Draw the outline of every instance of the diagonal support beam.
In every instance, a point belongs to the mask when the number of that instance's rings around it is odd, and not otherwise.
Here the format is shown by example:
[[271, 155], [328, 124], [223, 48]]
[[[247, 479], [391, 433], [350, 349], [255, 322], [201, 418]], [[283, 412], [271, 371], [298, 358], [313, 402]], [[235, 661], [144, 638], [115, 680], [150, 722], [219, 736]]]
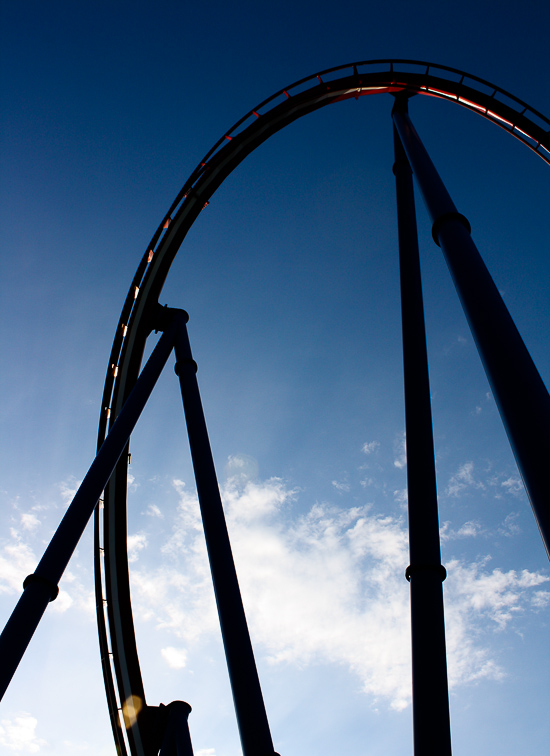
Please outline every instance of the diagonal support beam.
[[421, 191], [433, 224], [432, 233], [435, 241], [442, 249], [478, 350], [524, 483], [547, 554], [550, 560], [550, 501], [547, 491], [547, 471], [550, 454], [550, 396], [524, 343], [471, 237], [469, 223], [458, 211], [437, 172], [408, 115], [402, 99], [398, 98], [392, 114], [394, 123]]
[[187, 314], [182, 312], [177, 317], [179, 324], [176, 335], [176, 372], [179, 378], [194, 470], [216, 600], [239, 730], [244, 756], [277, 756], [274, 750], [235, 568], [212, 455], [196, 376], [197, 366], [193, 359], [186, 328]]
[[59, 582], [119, 459], [126, 447], [131, 434], [172, 351], [174, 342], [174, 326], [161, 337], [85, 477], [34, 573], [25, 579], [23, 592], [0, 637], [0, 700], [4, 694], [49, 603], [57, 597]]

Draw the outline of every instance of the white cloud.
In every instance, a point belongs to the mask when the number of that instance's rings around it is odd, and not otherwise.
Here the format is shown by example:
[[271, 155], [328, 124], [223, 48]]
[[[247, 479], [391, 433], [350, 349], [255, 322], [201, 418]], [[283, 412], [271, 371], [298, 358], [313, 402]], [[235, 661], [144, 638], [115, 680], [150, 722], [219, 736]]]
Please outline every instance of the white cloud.
[[367, 442], [363, 444], [362, 449], [363, 452], [367, 455], [369, 455], [375, 452], [380, 446], [380, 442], [376, 441], [370, 441], [372, 442]]
[[531, 600], [531, 604], [534, 609], [543, 609], [550, 604], [550, 591], [535, 591]]
[[335, 480], [332, 481], [332, 486], [337, 490], [341, 492], [349, 492], [351, 488], [349, 483], [345, 482], [339, 482]]
[[11, 533], [13, 541], [5, 545], [0, 556], [0, 592], [13, 593], [18, 593], [22, 591], [22, 584], [26, 576], [33, 572], [38, 561], [33, 551], [29, 545], [19, 540], [18, 534], [12, 530]]
[[482, 527], [480, 523], [476, 521], [468, 521], [461, 526], [457, 532], [456, 536], [461, 538], [470, 537], [474, 537], [478, 535], [482, 531]]
[[96, 608], [95, 595], [93, 586], [91, 569], [84, 571], [78, 568], [78, 564], [74, 564], [75, 569], [77, 569], [78, 574], [69, 569], [65, 571], [60, 582], [60, 591], [58, 597], [51, 605], [52, 611], [62, 613], [71, 608], [77, 608], [90, 615], [90, 621], [95, 616]]
[[[81, 741], [78, 742], [69, 740], [63, 740], [63, 745], [67, 752], [72, 755], [78, 752], [86, 754], [93, 754], [93, 756], [98, 756], [98, 752], [96, 747], [89, 744], [89, 743]], [[105, 754], [105, 756], [108, 756], [108, 752], [106, 748], [101, 750], [99, 754]]]
[[229, 455], [225, 468], [226, 479], [238, 478], [243, 483], [249, 480], [253, 480], [257, 478], [259, 470], [259, 466], [257, 460], [252, 456], [244, 454]]
[[511, 476], [500, 484], [504, 487], [507, 493], [514, 494], [516, 495], [524, 492], [524, 487], [522, 482], [519, 476]]
[[[16, 529], [10, 529], [11, 540], [4, 545], [0, 553], [0, 593], [13, 594], [20, 594], [23, 589], [23, 582], [26, 576], [34, 573], [39, 560], [30, 544], [23, 539]], [[57, 598], [50, 606], [50, 611], [57, 613], [62, 613], [73, 607], [77, 607], [93, 617], [95, 613], [95, 602], [93, 585], [90, 568], [83, 570], [73, 561], [74, 566], [78, 574], [70, 570], [66, 570], [60, 582], [60, 590]], [[33, 529], [28, 536], [37, 535]]]
[[[221, 489], [242, 593], [254, 642], [273, 664], [286, 663], [301, 666], [320, 663], [342, 664], [357, 676], [370, 700], [385, 699], [393, 709], [403, 709], [410, 701], [410, 632], [408, 587], [403, 574], [408, 561], [407, 534], [402, 520], [376, 514], [368, 505], [345, 509], [318, 503], [301, 516], [289, 517], [291, 504], [297, 494], [278, 479], [243, 484], [232, 479]], [[498, 679], [503, 672], [483, 641], [487, 623], [502, 631], [526, 609], [544, 607], [545, 591], [533, 591], [549, 579], [537, 573], [489, 570], [485, 561], [468, 564], [456, 560], [447, 565], [450, 578], [445, 582], [450, 680], [452, 687], [482, 678]], [[134, 603], [140, 616], [185, 641], [186, 647], [219, 632], [197, 499], [177, 480], [180, 501], [178, 515], [171, 538], [162, 551], [162, 561], [153, 569], [143, 567], [132, 572]], [[481, 532], [478, 523], [468, 522], [456, 534], [469, 538]]]
[[129, 535], [127, 539], [128, 561], [130, 563], [136, 562], [139, 558], [139, 552], [143, 550], [147, 545], [147, 539], [146, 535], [142, 533]]
[[472, 461], [468, 461], [461, 466], [457, 472], [451, 478], [445, 492], [447, 495], [456, 497], [468, 488], [480, 489], [484, 489], [485, 485], [480, 481], [476, 480], [473, 473], [474, 469], [474, 464]]
[[445, 593], [446, 635], [450, 688], [484, 678], [499, 680], [506, 674], [498, 660], [493, 658], [483, 641], [493, 626], [493, 631], [503, 631], [514, 619], [531, 607], [536, 608], [537, 592], [530, 596], [529, 589], [548, 581], [547, 577], [525, 570], [519, 573], [513, 570], [505, 573], [498, 569], [487, 571], [488, 558], [472, 564], [465, 564], [457, 560], [447, 563], [448, 577], [444, 584]]
[[23, 529], [31, 531], [40, 525], [40, 521], [34, 514], [30, 513], [22, 513], [21, 516], [21, 525]]
[[150, 504], [148, 507], [146, 514], [148, 516], [157, 518], [161, 519], [164, 519], [164, 516], [162, 512], [158, 506], [154, 504]]
[[205, 749], [200, 749], [196, 752], [195, 756], [216, 756], [214, 748], [203, 748]]
[[454, 604], [465, 617], [471, 610], [473, 623], [478, 622], [482, 619], [490, 619], [500, 631], [507, 626], [516, 614], [523, 613], [530, 599], [529, 589], [537, 587], [550, 580], [547, 576], [525, 570], [518, 572], [514, 570], [503, 572], [497, 568], [490, 572], [485, 569], [489, 559], [486, 559], [466, 566], [457, 560], [448, 563], [447, 568], [448, 574], [453, 576], [450, 592]]
[[254, 522], [260, 522], [265, 524], [281, 511], [295, 496], [296, 490], [287, 490], [282, 480], [277, 478], [273, 478], [268, 481], [259, 483], [252, 481], [248, 481], [242, 486], [240, 480], [230, 479], [223, 488], [222, 495], [224, 506], [229, 523], [234, 526], [246, 527], [252, 527]]
[[154, 621], [157, 627], [171, 630], [188, 643], [196, 641], [204, 635], [217, 631], [218, 624], [200, 514], [196, 496], [188, 492], [183, 481], [174, 479], [173, 484], [180, 497], [176, 521], [170, 538], [161, 550], [161, 557], [154, 569], [134, 567], [132, 571], [132, 593], [134, 614], [145, 621]]
[[510, 512], [506, 517], [502, 525], [498, 530], [498, 533], [505, 536], [510, 537], [517, 535], [521, 533], [521, 529], [516, 520], [519, 518], [519, 513], [515, 512]]
[[440, 538], [442, 541], [446, 541], [463, 538], [469, 538], [476, 537], [486, 531], [478, 521], [467, 521], [457, 530], [451, 530], [449, 522], [445, 522], [440, 529]]
[[37, 723], [36, 719], [26, 712], [18, 712], [9, 719], [2, 719], [0, 723], [0, 745], [10, 751], [22, 753], [38, 753], [43, 745], [46, 745], [46, 741], [37, 737], [36, 733]]
[[78, 480], [73, 477], [71, 477], [64, 481], [60, 484], [60, 488], [61, 496], [63, 500], [65, 506], [68, 507], [74, 498], [74, 497], [80, 486], [82, 481]]
[[185, 667], [187, 662], [187, 650], [182, 648], [176, 648], [171, 646], [161, 649], [161, 654], [169, 666], [174, 669], [181, 669]]
[[401, 507], [406, 509], [408, 504], [408, 488], [399, 489], [394, 491], [393, 496], [394, 494], [394, 501], [400, 505]]
[[73, 599], [69, 593], [64, 590], [60, 590], [56, 600], [52, 603], [51, 607], [53, 612], [59, 613], [63, 613], [69, 609], [74, 603]]
[[394, 454], [395, 452], [394, 466], [399, 469], [403, 469], [407, 466], [406, 445], [406, 434], [404, 433], [394, 442]]

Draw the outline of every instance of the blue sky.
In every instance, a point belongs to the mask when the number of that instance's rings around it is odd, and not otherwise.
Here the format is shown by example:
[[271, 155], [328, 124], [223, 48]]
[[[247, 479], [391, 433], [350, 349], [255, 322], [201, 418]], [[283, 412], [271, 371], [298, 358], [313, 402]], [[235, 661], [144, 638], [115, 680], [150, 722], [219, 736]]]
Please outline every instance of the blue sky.
[[[168, 278], [161, 301], [190, 312], [189, 332], [275, 746], [282, 755], [343, 751], [373, 756], [412, 753], [408, 606], [403, 394], [390, 96], [383, 95], [335, 105], [296, 122], [264, 144], [228, 179], [190, 232]], [[5, 621], [93, 457], [104, 377], [120, 309], [141, 255], [172, 200], [201, 157], [238, 118], [279, 88], [318, 70], [356, 60], [410, 58], [453, 66], [492, 81], [549, 115], [548, 9], [537, 3], [392, 3], [390, 8], [321, 4], [126, 3], [5, 2], [0, 23], [2, 110], [1, 154], [2, 308], [0, 539], [0, 620]], [[545, 754], [549, 740], [549, 566], [481, 365], [421, 201], [417, 197], [442, 535], [454, 753]], [[232, 756], [240, 750], [204, 551], [177, 381], [168, 367], [132, 439], [129, 534], [134, 615], [148, 703], [188, 700], [195, 756]], [[547, 385], [550, 381], [548, 165], [497, 127], [446, 102], [415, 98], [410, 113], [458, 208], [470, 219], [474, 238]], [[0, 708], [0, 744], [4, 753], [114, 754], [102, 684], [94, 616], [91, 532], [87, 531]]]

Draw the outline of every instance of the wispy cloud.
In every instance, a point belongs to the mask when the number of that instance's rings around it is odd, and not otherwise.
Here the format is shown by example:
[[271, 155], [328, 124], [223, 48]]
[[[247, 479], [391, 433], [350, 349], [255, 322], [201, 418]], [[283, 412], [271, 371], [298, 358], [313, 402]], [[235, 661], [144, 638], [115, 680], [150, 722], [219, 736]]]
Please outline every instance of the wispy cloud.
[[517, 535], [521, 533], [521, 529], [517, 521], [519, 517], [519, 513], [515, 512], [510, 512], [506, 517], [500, 528], [498, 529], [498, 533], [507, 537], [511, 537]]
[[543, 609], [550, 605], [550, 591], [544, 591], [540, 590], [534, 592], [531, 600], [531, 605], [535, 610], [539, 609]]
[[37, 753], [41, 750], [42, 746], [46, 745], [46, 741], [36, 736], [37, 720], [27, 712], [18, 712], [10, 718], [0, 720], [0, 745], [9, 751], [23, 753]]
[[21, 593], [23, 581], [27, 575], [34, 571], [37, 563], [36, 557], [31, 547], [26, 543], [21, 540], [17, 532], [11, 529], [11, 541], [5, 545], [0, 553], [0, 592], [5, 593]]
[[171, 646], [161, 649], [161, 654], [169, 666], [174, 669], [181, 669], [185, 667], [187, 662], [187, 650], [183, 648], [176, 648]]
[[396, 440], [394, 444], [394, 453], [395, 457], [394, 462], [394, 466], [399, 469], [403, 469], [407, 466], [406, 445], [406, 434], [403, 432]]
[[349, 483], [345, 482], [340, 482], [336, 480], [332, 480], [332, 485], [337, 491], [342, 492], [349, 492], [351, 487]]
[[147, 539], [146, 535], [142, 533], [129, 535], [127, 539], [128, 561], [129, 563], [133, 563], [137, 561], [139, 557], [139, 553], [147, 546]]
[[479, 521], [468, 521], [456, 530], [451, 529], [449, 522], [445, 522], [440, 529], [440, 539], [443, 541], [448, 541], [457, 539], [478, 537], [477, 536], [485, 532], [485, 530]]
[[402, 489], [398, 489], [393, 492], [395, 502], [399, 504], [401, 508], [406, 509], [408, 505], [408, 491], [407, 487]]
[[[470, 611], [474, 626], [485, 619], [490, 620], [499, 630], [503, 630], [515, 616], [524, 613], [534, 599], [536, 605], [538, 601], [530, 591], [550, 581], [547, 576], [525, 570], [519, 572], [514, 570], [502, 572], [498, 567], [491, 571], [487, 570], [488, 559], [467, 565], [455, 560], [447, 564], [448, 573], [453, 576], [450, 592], [453, 599], [448, 612], [450, 619], [457, 614], [456, 607], [463, 616], [455, 623], [458, 627]], [[473, 636], [464, 634], [461, 642], [471, 643]]]
[[[261, 482], [232, 478], [222, 491], [240, 584], [254, 641], [272, 664], [287, 663], [301, 666], [326, 662], [345, 666], [360, 678], [362, 689], [373, 701], [384, 698], [393, 709], [403, 709], [410, 701], [409, 599], [403, 572], [408, 561], [407, 534], [402, 520], [377, 514], [368, 505], [345, 509], [317, 503], [301, 516], [289, 517], [296, 493], [276, 478]], [[450, 576], [446, 588], [450, 683], [455, 686], [481, 678], [497, 678], [503, 674], [498, 661], [492, 657], [480, 631], [488, 622], [503, 631], [522, 612], [545, 605], [541, 586], [549, 579], [536, 573], [490, 570], [486, 561], [469, 564], [456, 560], [447, 565]], [[172, 536], [163, 549], [163, 561], [154, 568], [139, 565], [132, 573], [136, 607], [142, 619], [152, 621], [160, 628], [171, 631], [187, 647], [219, 631], [196, 496], [177, 480], [180, 502]], [[457, 531], [457, 537], [473, 537], [481, 530], [477, 523], [469, 522]]]
[[[26, 576], [34, 572], [39, 560], [32, 545], [34, 539], [35, 544], [39, 535], [34, 527], [26, 529], [24, 525], [25, 519], [23, 514], [21, 520], [24, 530], [23, 534], [13, 527], [0, 551], [0, 593], [13, 594], [21, 594], [23, 583]], [[95, 612], [95, 603], [91, 578], [91, 570], [83, 571], [79, 568], [77, 563], [73, 562], [74, 570], [66, 570], [60, 583], [60, 590], [57, 598], [51, 605], [50, 611], [57, 613], [63, 613], [73, 606], [86, 612], [92, 616]], [[41, 552], [44, 547], [43, 541], [37, 542]]]
[[65, 507], [68, 507], [72, 501], [77, 491], [80, 486], [82, 481], [75, 478], [71, 476], [64, 481], [60, 485], [60, 489], [61, 497], [64, 503]]
[[468, 489], [484, 489], [485, 487], [484, 483], [476, 479], [474, 475], [474, 464], [472, 461], [468, 461], [459, 467], [458, 471], [451, 477], [449, 483], [444, 492], [449, 496], [457, 497], [458, 496]]
[[258, 461], [253, 457], [246, 454], [235, 454], [228, 457], [225, 468], [225, 474], [227, 479], [238, 479], [242, 481], [253, 480], [257, 478], [259, 470]]
[[506, 492], [514, 495], [518, 495], [524, 493], [524, 487], [520, 477], [518, 476], [511, 476], [504, 481], [502, 481], [501, 485], [505, 490]]
[[23, 529], [31, 531], [37, 528], [41, 524], [39, 519], [32, 512], [21, 514], [21, 525]]
[[365, 442], [362, 447], [362, 451], [367, 455], [374, 454], [380, 446], [380, 442], [375, 440], [369, 442]]

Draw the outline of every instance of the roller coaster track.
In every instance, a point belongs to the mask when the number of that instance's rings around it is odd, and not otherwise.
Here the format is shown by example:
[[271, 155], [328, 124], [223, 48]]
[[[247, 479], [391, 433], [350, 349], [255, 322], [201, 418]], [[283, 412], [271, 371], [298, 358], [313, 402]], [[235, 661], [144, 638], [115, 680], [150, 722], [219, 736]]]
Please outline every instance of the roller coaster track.
[[[187, 233], [216, 190], [243, 159], [272, 135], [300, 117], [333, 103], [369, 95], [404, 92], [447, 100], [474, 112], [507, 131], [550, 164], [550, 120], [508, 92], [477, 77], [449, 67], [410, 60], [373, 60], [331, 68], [302, 79], [279, 91], [250, 111], [222, 136], [199, 163], [178, 194], [149, 243], [139, 265], [122, 310], [109, 361], [102, 403], [98, 437], [100, 447], [138, 377], [147, 338], [157, 324], [158, 300], [171, 265]], [[127, 458], [123, 455], [96, 510], [94, 543], [97, 614], [103, 671], [112, 726], [118, 753], [122, 756], [148, 756], [152, 751], [145, 717], [135, 718], [135, 712], [148, 710], [141, 675], [132, 616], [126, 538]]]

